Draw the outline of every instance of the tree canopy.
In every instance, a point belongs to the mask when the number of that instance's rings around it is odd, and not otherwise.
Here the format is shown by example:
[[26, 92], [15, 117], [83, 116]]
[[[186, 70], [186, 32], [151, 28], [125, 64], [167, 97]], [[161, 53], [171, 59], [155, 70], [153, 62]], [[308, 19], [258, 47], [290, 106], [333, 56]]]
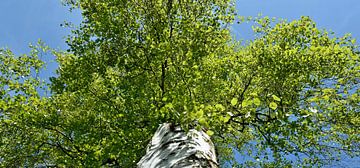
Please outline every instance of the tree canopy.
[[[40, 165], [73, 166], [106, 166], [133, 167], [145, 152], [146, 146], [159, 124], [167, 122], [179, 125], [186, 130], [193, 128], [205, 128], [215, 144], [222, 165], [235, 164], [233, 150], [239, 151], [258, 159], [240, 164], [276, 167], [284, 167], [292, 165], [319, 166], [344, 154], [358, 157], [360, 153], [359, 134], [360, 119], [359, 112], [360, 92], [359, 85], [360, 79], [359, 50], [351, 36], [337, 37], [325, 30], [318, 29], [313, 21], [307, 16], [294, 21], [273, 21], [266, 17], [254, 19], [256, 38], [243, 45], [232, 38], [230, 26], [238, 21], [232, 0], [82, 0], [64, 2], [74, 8], [81, 8], [83, 21], [66, 40], [70, 48], [66, 51], [55, 51], [43, 46], [35, 47], [30, 55], [15, 56], [8, 50], [0, 50], [0, 126], [0, 166], [11, 167]], [[40, 97], [40, 91], [45, 85], [36, 75], [43, 65], [37, 54], [49, 51], [56, 56], [59, 66], [56, 77], [51, 77], [49, 87], [52, 93], [51, 97]]]

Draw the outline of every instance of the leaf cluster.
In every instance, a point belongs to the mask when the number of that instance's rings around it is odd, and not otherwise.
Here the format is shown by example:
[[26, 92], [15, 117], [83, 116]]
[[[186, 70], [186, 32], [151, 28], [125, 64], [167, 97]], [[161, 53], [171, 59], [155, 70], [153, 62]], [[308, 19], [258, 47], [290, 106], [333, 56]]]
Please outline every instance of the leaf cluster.
[[34, 52], [28, 56], [16, 57], [9, 50], [0, 51], [1, 93], [0, 109], [2, 114], [0, 119], [2, 140], [0, 146], [1, 165], [12, 166], [54, 165], [59, 167], [74, 166], [94, 166], [133, 167], [145, 152], [145, 148], [159, 124], [166, 122], [180, 125], [186, 130], [192, 128], [205, 129], [215, 143], [220, 160], [226, 166], [234, 155], [233, 150], [255, 158], [242, 163], [231, 163], [250, 166], [286, 167], [291, 165], [318, 166], [344, 153], [353, 156], [359, 156], [359, 76], [359, 52], [354, 40], [348, 35], [339, 38], [324, 30], [318, 29], [313, 21], [306, 16], [292, 22], [282, 21], [273, 22], [267, 17], [254, 19], [256, 38], [244, 46], [232, 40], [229, 29], [236, 15], [232, 1], [216, 0], [128, 0], [83, 0], [64, 2], [70, 5], [80, 7], [84, 20], [78, 29], [74, 30], [67, 40], [70, 49], [66, 52], [52, 51], [58, 62], [57, 76], [50, 79], [52, 96], [42, 99], [36, 89], [41, 83], [39, 79], [30, 75], [43, 65]]

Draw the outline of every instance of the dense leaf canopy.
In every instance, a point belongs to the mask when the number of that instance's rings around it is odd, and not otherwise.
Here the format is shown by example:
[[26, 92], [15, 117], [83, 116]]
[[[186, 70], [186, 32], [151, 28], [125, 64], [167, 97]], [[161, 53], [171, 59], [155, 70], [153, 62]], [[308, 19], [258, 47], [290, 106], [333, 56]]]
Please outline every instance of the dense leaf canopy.
[[[275, 167], [299, 164], [304, 165], [319, 165], [346, 153], [350, 156], [359, 156], [360, 94], [359, 84], [360, 80], [359, 51], [351, 36], [337, 37], [327, 31], [318, 29], [313, 21], [306, 17], [291, 22], [273, 21], [266, 17], [253, 20], [256, 38], [243, 46], [232, 39], [229, 28], [237, 19], [232, 1], [216, 0], [83, 0], [64, 2], [76, 8], [80, 6], [84, 21], [66, 40], [71, 49], [66, 52], [52, 51], [59, 64], [56, 77], [51, 78], [51, 97], [45, 98], [38, 94], [43, 82], [34, 75], [43, 65], [37, 54], [49, 50], [45, 47], [34, 48], [30, 56], [15, 56], [8, 50], [0, 50], [0, 97], [0, 125], [0, 165], [5, 167], [30, 166], [45, 164], [60, 166], [90, 166], [95, 167], [108, 166], [133, 167], [145, 152], [145, 148], [159, 124], [166, 122], [180, 125], [186, 130], [190, 128], [206, 128], [216, 146], [220, 160], [224, 166], [231, 164], [271, 166]], [[232, 161], [234, 149], [258, 159], [243, 164]]]

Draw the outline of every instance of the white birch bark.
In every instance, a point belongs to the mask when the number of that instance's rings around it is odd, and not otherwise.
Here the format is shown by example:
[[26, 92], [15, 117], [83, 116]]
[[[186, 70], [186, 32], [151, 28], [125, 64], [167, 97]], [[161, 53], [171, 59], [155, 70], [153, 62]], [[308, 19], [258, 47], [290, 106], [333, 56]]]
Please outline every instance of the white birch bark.
[[189, 132], [185, 132], [178, 126], [175, 127], [168, 123], [165, 123], [160, 125], [153, 137], [147, 148], [146, 154], [137, 164], [138, 168], [205, 168], [218, 168], [218, 164], [216, 158], [215, 149], [213, 144], [210, 138], [207, 134], [202, 131], [198, 131], [194, 129], [189, 130]]

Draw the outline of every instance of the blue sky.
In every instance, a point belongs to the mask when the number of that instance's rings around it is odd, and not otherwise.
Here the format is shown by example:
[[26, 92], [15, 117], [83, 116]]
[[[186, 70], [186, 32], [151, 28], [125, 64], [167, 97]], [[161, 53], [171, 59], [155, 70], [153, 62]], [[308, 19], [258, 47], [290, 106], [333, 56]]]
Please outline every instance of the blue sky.
[[29, 43], [36, 43], [38, 39], [42, 39], [46, 43], [52, 47], [58, 48], [65, 48], [64, 37], [70, 33], [68, 29], [60, 27], [60, 24], [65, 20], [79, 23], [81, 18], [79, 12], [70, 13], [67, 8], [61, 5], [60, 0], [0, 0], [0, 16], [1, 20], [0, 25], [0, 46], [2, 47], [7, 46], [16, 53], [24, 53], [29, 51], [28, 46]]
[[[67, 7], [63, 6], [59, 0], [0, 0], [0, 16], [1, 20], [0, 25], [0, 48], [6, 47], [12, 50], [16, 54], [25, 54], [30, 51], [29, 47], [29, 43], [36, 44], [39, 38], [40, 39], [52, 48], [59, 49], [66, 49], [67, 47], [65, 42], [65, 38], [70, 32], [69, 28], [64, 28], [59, 25], [66, 21], [70, 21], [77, 24], [81, 22], [81, 16], [79, 11], [77, 11], [70, 13]], [[47, 55], [42, 57], [48, 64], [47, 70], [39, 74], [43, 78], [47, 78], [54, 75], [57, 64], [53, 62], [55, 56]]]
[[[29, 49], [28, 47], [29, 43], [36, 43], [38, 39], [42, 39], [46, 44], [53, 48], [66, 49], [65, 38], [69, 33], [69, 29], [60, 26], [65, 20], [70, 21], [76, 24], [81, 22], [81, 17], [78, 11], [72, 13], [68, 12], [68, 8], [61, 5], [60, 0], [1, 0], [0, 7], [0, 47], [7, 47], [17, 54], [27, 53]], [[355, 38], [360, 40], [360, 0], [237, 0], [237, 7], [239, 15], [248, 16], [257, 16], [260, 12], [264, 16], [276, 17], [291, 20], [298, 19], [302, 16], [310, 16], [316, 22], [319, 27], [334, 31], [338, 35], [343, 35], [350, 32]], [[233, 31], [238, 38], [253, 39], [249, 25], [233, 26]], [[52, 76], [56, 67], [56, 63], [51, 63], [46, 74], [43, 74], [43, 77]], [[356, 160], [347, 160], [343, 162], [344, 167], [356, 167], [351, 162]], [[47, 61], [51, 61], [54, 57], [48, 56]]]
[[[298, 19], [302, 16], [309, 16], [316, 22], [318, 27], [334, 31], [338, 35], [343, 35], [350, 32], [355, 38], [360, 40], [360, 0], [236, 0], [236, 3], [239, 15], [248, 16], [256, 16], [260, 13], [265, 16], [280, 18], [291, 20]], [[249, 26], [244, 25], [242, 26], [235, 26], [235, 32], [238, 37], [247, 39], [252, 38]]]
[[[66, 49], [65, 36], [70, 33], [68, 28], [64, 28], [59, 25], [65, 21], [70, 21], [76, 24], [81, 22], [80, 11], [70, 13], [67, 7], [62, 6], [60, 0], [1, 0], [0, 7], [0, 47], [7, 47], [17, 54], [27, 53], [29, 49], [28, 47], [29, 43], [35, 43], [39, 39], [43, 40], [46, 44], [53, 48]], [[236, 0], [236, 3], [239, 15], [248, 16], [257, 16], [260, 12], [264, 16], [283, 18], [290, 20], [298, 19], [302, 16], [309, 16], [316, 22], [319, 27], [334, 31], [338, 35], [343, 35], [346, 33], [352, 33], [353, 37], [360, 40], [360, 7], [360, 0], [267, 0]], [[248, 25], [233, 26], [233, 31], [238, 38], [249, 39], [253, 38], [250, 26]], [[56, 68], [56, 63], [50, 63], [48, 67], [48, 73], [41, 75], [45, 77], [51, 76]], [[48, 63], [53, 59], [52, 55], [45, 58]]]

